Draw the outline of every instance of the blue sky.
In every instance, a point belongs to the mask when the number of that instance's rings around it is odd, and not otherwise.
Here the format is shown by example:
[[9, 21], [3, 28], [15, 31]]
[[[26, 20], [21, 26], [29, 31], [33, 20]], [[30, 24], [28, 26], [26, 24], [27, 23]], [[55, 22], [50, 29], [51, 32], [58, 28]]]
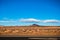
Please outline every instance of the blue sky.
[[[34, 24], [35, 23], [40, 25], [54, 25], [54, 26], [60, 26], [60, 0], [0, 0], [0, 25], [5, 25], [6, 26], [8, 25], [8, 26], [11, 26], [11, 25], [30, 25], [30, 24]], [[47, 22], [45, 23], [42, 20], [46, 21], [46, 20], [50, 22]], [[39, 21], [39, 23], [37, 23], [35, 22], [36, 20]], [[22, 22], [19, 20], [24, 19], [22, 21], [24, 21], [24, 22]], [[40, 19], [42, 22], [40, 22]], [[7, 22], [7, 21], [9, 21]], [[25, 21], [27, 21], [25, 22]], [[33, 21], [31, 22], [31, 21]], [[24, 20], [25, 20], [25, 21]], [[29, 21], [28, 20], [29, 20]], [[31, 20], [31, 21], [30, 20]], [[12, 22], [11, 21], [12, 21]], [[28, 22], [27, 22], [28, 21]], [[54, 21], [54, 22], [53, 22]]]

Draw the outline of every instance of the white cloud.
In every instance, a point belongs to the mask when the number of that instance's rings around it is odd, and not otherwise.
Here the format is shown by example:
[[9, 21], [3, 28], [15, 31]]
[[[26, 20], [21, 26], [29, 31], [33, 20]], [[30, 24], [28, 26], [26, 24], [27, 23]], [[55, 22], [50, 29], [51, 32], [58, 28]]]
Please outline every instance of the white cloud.
[[24, 18], [19, 20], [22, 22], [41, 22], [41, 20], [36, 19], [32, 18], [24, 19]]
[[7, 22], [17, 22], [19, 20], [10, 19], [6, 17], [4, 17], [4, 19], [3, 17], [1, 21], [0, 19], [0, 22], [4, 22], [2, 23]]
[[17, 21], [6, 20], [8, 21], [3, 20], [1, 21], [0, 22], [15, 22]]
[[60, 20], [52, 19], [44, 20], [40, 20], [32, 18], [25, 19], [23, 18], [19, 20], [22, 22], [36, 22], [41, 23], [39, 22], [46, 23], [60, 23]]
[[[50, 25], [50, 26], [53, 25], [53, 26], [56, 25], [60, 25], [60, 20], [53, 19], [43, 20], [31, 18], [26, 18], [28, 19], [23, 18], [21, 19], [14, 19], [16, 20], [12, 19], [2, 20], [0, 20], [0, 25], [21, 25], [21, 24], [24, 25], [31, 25], [29, 24], [37, 23], [41, 25]], [[6, 23], [7, 24], [5, 24], [5, 23]], [[51, 24], [49, 24], [49, 23], [50, 23]], [[57, 24], [54, 24], [55, 23]]]
[[0, 22], [26, 22], [31, 23], [29, 22], [33, 23], [31, 22], [42, 23], [60, 23], [60, 20], [53, 19], [43, 20], [38, 19], [40, 20], [32, 18], [26, 18], [28, 19], [21, 18], [23, 19], [14, 20], [8, 19], [10, 20], [0, 20]]
[[59, 23], [60, 21], [60, 20], [55, 20], [51, 19], [49, 20], [45, 20], [42, 22], [47, 23]]

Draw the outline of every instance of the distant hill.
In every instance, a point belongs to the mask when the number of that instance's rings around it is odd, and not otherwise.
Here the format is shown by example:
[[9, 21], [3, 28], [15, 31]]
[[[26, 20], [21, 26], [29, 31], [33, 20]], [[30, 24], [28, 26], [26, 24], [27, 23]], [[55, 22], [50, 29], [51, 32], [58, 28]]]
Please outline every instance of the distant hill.
[[39, 26], [41, 25], [34, 24], [32, 25], [29, 26]]

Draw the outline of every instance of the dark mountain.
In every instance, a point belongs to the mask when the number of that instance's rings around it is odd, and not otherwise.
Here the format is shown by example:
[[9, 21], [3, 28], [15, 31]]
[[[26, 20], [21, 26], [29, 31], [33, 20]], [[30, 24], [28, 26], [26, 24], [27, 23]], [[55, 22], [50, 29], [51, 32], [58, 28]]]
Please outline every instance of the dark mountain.
[[29, 26], [39, 26], [41, 25], [34, 24], [32, 25]]

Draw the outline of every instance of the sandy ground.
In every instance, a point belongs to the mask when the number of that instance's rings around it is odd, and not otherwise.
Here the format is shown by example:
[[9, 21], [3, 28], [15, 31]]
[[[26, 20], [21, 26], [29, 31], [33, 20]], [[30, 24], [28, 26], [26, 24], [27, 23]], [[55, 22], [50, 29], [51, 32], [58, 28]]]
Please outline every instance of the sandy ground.
[[43, 27], [39, 26], [41, 27], [34, 26], [36, 27], [31, 26], [33, 27], [28, 26], [30, 27], [22, 26], [24, 27], [20, 26], [14, 26], [2, 27], [0, 25], [0, 37], [5, 36], [17, 36], [21, 37], [19, 36], [25, 37], [23, 36], [27, 37], [25, 36], [30, 37], [59, 37], [60, 35], [60, 27], [54, 26], [53, 26], [48, 27], [50, 26], [45, 27], [47, 26]]

